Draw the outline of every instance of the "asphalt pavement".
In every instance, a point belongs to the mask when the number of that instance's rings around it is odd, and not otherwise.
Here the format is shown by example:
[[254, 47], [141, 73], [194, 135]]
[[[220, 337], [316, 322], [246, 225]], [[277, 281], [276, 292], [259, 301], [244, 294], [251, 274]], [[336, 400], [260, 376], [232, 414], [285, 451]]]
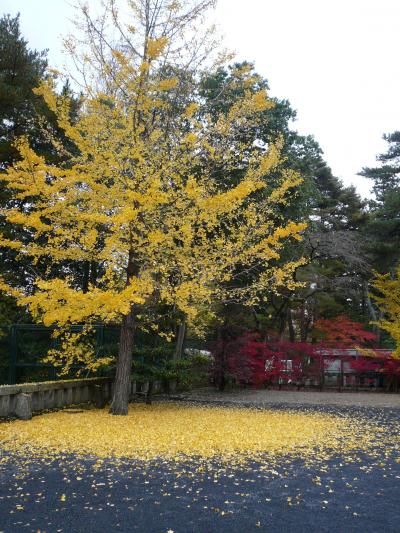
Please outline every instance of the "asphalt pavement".
[[[400, 532], [400, 469], [399, 455], [381, 450], [381, 455], [368, 456], [361, 454], [351, 461], [345, 453], [313, 465], [307, 465], [300, 459], [287, 458], [269, 463], [268, 456], [263, 463], [250, 463], [239, 468], [214, 463], [206, 466], [202, 463], [173, 464], [163, 461], [147, 465], [129, 460], [111, 460], [99, 461], [95, 458], [76, 458], [68, 454], [51, 460], [13, 454], [0, 456], [0, 532], [8, 533], [31, 532], [105, 533], [112, 532], [179, 533], [243, 533], [257, 531], [270, 532], [344, 532]], [[400, 411], [396, 409], [355, 410], [354, 416], [375, 417], [387, 431], [394, 431], [398, 424]], [[333, 412], [349, 412], [347, 407], [326, 408]]]

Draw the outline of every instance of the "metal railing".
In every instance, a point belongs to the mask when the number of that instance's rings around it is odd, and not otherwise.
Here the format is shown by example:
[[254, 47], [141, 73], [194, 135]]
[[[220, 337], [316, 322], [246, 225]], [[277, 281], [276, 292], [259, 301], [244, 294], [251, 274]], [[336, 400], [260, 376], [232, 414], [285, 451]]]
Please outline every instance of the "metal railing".
[[[0, 327], [0, 383], [14, 384], [24, 382], [53, 380], [57, 379], [57, 368], [53, 365], [42, 361], [49, 350], [59, 347], [59, 340], [51, 335], [55, 328], [31, 324], [15, 324], [7, 327]], [[116, 355], [118, 349], [119, 327], [100, 324], [93, 325], [92, 341], [97, 356], [108, 355]], [[74, 378], [81, 366], [73, 365], [70, 373], [64, 378]], [[71, 332], [78, 332], [82, 330], [82, 326], [77, 325], [69, 327]]]

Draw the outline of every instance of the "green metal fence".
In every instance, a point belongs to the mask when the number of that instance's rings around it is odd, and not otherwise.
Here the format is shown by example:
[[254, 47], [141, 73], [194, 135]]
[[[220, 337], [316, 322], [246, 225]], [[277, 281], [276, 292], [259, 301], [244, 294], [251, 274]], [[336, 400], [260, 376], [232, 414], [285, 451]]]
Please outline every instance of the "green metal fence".
[[10, 362], [10, 327], [0, 327], [0, 384], [9, 382]]
[[[15, 324], [10, 326], [0, 327], [0, 383], [7, 383], [11, 384], [52, 380], [57, 379], [57, 370], [53, 365], [44, 363], [43, 359], [49, 350], [56, 348], [59, 341], [51, 336], [55, 328], [32, 324]], [[92, 327], [92, 343], [95, 348], [95, 352], [98, 357], [117, 355], [120, 330], [119, 326], [97, 324]], [[158, 335], [137, 331], [135, 341], [136, 347], [153, 347], [162, 341]], [[185, 338], [184, 348], [199, 350], [208, 349], [209, 342], [195, 338]], [[76, 373], [81, 367], [73, 366], [69, 375], [63, 375], [63, 379], [76, 377]], [[78, 332], [82, 330], [82, 326], [70, 326], [70, 332]]]
[[[57, 347], [59, 341], [51, 336], [55, 328], [29, 324], [18, 324], [0, 328], [0, 382], [12, 384], [26, 382], [52, 380], [57, 379], [57, 370], [53, 365], [44, 363], [43, 359], [49, 350]], [[98, 324], [93, 326], [92, 340], [97, 356], [107, 355], [116, 356], [118, 348], [119, 328], [120, 327]], [[75, 377], [79, 366], [75, 365], [68, 376], [63, 376], [63, 379]], [[78, 332], [82, 330], [82, 326], [70, 326], [70, 332]]]

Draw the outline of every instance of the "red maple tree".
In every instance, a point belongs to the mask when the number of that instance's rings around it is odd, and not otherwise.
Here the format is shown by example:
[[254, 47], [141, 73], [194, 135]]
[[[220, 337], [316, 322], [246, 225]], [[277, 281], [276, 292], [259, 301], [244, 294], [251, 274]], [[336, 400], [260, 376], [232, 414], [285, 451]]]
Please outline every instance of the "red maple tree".
[[[229, 380], [238, 384], [258, 387], [269, 384], [296, 384], [300, 386], [308, 383], [322, 383], [325, 370], [333, 360], [340, 358], [355, 372], [353, 377], [355, 384], [361, 375], [364, 380], [373, 382], [379, 373], [386, 374], [389, 382], [397, 384], [400, 380], [400, 360], [394, 359], [391, 352], [376, 349], [377, 335], [367, 330], [362, 323], [350, 320], [347, 316], [342, 315], [332, 319], [319, 319], [314, 325], [315, 338], [319, 338], [316, 343], [302, 342], [293, 342], [277, 337], [271, 336], [265, 341], [258, 332], [248, 332], [242, 335], [226, 334], [214, 346], [214, 378], [221, 391]], [[350, 349], [357, 349], [356, 355], [346, 351]]]
[[353, 321], [344, 315], [340, 315], [332, 319], [319, 319], [314, 324], [314, 330], [320, 338], [320, 342], [326, 346], [337, 349], [342, 348], [353, 348], [356, 346], [372, 346], [377, 341], [377, 335], [374, 333], [365, 329], [365, 325], [359, 322]]

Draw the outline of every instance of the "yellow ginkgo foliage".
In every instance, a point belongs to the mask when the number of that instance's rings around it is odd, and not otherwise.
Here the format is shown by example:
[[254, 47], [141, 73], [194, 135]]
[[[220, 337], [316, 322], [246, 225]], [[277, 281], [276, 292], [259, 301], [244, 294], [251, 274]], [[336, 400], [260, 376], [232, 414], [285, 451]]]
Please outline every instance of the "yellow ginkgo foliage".
[[393, 357], [400, 358], [400, 267], [399, 265], [395, 277], [392, 277], [388, 274], [377, 274], [373, 284], [374, 287], [377, 291], [373, 296], [379, 307], [382, 312], [383, 317], [378, 323], [379, 327], [390, 334], [390, 335], [396, 343], [396, 349], [393, 354]]
[[216, 459], [220, 465], [242, 466], [248, 461], [256, 461], [271, 467], [289, 457], [301, 458], [310, 463], [325, 462], [339, 452], [349, 458], [362, 452], [374, 456], [376, 443], [386, 447], [387, 452], [396, 450], [396, 438], [374, 422], [331, 413], [281, 410], [255, 409], [232, 407], [201, 406], [167, 403], [157, 403], [150, 406], [135, 404], [131, 406], [126, 419], [115, 418], [110, 420], [105, 410], [83, 410], [79, 412], [63, 411], [43, 414], [28, 421], [11, 421], [0, 425], [0, 441], [5, 451], [27, 453], [34, 457], [71, 454], [78, 457], [93, 456], [100, 458], [128, 458], [143, 461], [167, 460], [176, 462], [198, 461], [204, 466]]
[[[216, 300], [234, 298], [253, 303], [262, 287], [290, 284], [296, 263], [275, 266], [281, 250], [290, 238], [298, 239], [305, 225], [289, 221], [280, 226], [273, 214], [277, 204], [286, 203], [286, 192], [300, 183], [298, 174], [285, 170], [279, 179], [280, 145], [255, 146], [254, 142], [236, 138], [235, 132], [258, 121], [262, 112], [273, 105], [264, 92], [245, 93], [229, 111], [216, 118], [198, 112], [196, 94], [186, 96], [186, 105], [176, 103], [176, 86], [179, 81], [179, 69], [167, 68], [169, 39], [144, 35], [141, 53], [132, 55], [128, 48], [114, 47], [103, 65], [104, 72], [108, 72], [107, 83], [86, 84], [79, 117], [71, 123], [68, 100], [56, 94], [51, 80], [36, 89], [57, 117], [59, 126], [74, 148], [64, 162], [55, 166], [36, 154], [25, 137], [17, 141], [20, 159], [3, 177], [8, 188], [14, 191], [14, 201], [2, 214], [8, 222], [29, 232], [30, 238], [11, 241], [0, 238], [0, 245], [11, 247], [34, 264], [43, 261], [51, 265], [47, 274], [37, 270], [34, 288], [27, 294], [22, 287], [9, 287], [4, 279], [0, 287], [17, 297], [19, 303], [28, 307], [33, 315], [47, 325], [66, 326], [73, 323], [91, 324], [96, 321], [121, 323], [121, 331], [112, 414], [126, 414], [136, 318], [151, 301], [175, 306], [194, 322], [200, 304], [203, 308]], [[80, 265], [89, 261], [99, 265], [97, 280], [84, 291], [78, 287], [65, 263]], [[221, 174], [241, 169], [241, 178], [234, 184], [221, 187]], [[252, 271], [251, 285], [234, 284], [235, 276]], [[267, 194], [268, 174], [272, 171], [277, 185]]]

